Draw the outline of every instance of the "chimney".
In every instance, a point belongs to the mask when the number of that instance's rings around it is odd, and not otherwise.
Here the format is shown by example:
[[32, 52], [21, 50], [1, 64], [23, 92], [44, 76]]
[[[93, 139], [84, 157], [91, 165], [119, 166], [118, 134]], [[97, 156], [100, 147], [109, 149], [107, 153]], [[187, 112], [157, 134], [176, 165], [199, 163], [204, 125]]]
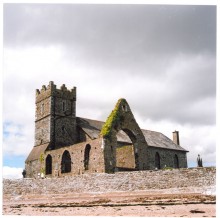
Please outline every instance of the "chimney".
[[179, 140], [179, 132], [175, 130], [173, 133], [173, 142], [178, 145], [180, 145]]

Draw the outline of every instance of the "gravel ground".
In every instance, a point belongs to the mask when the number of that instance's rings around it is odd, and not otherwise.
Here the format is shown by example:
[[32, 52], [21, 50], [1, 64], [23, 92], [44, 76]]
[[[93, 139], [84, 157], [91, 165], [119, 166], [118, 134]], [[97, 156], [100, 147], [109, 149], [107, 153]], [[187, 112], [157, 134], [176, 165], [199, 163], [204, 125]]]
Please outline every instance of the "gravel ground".
[[27, 216], [35, 215], [48, 216], [53, 215], [60, 216], [64, 215], [81, 216], [135, 216], [168, 217], [216, 217], [216, 199], [215, 195], [210, 195], [199, 193], [186, 193], [180, 192], [174, 193], [168, 190], [158, 191], [160, 190], [152, 192], [148, 191], [126, 192], [102, 193], [79, 193], [48, 195], [16, 195], [18, 196], [6, 195], [3, 196], [3, 215], [29, 215]]

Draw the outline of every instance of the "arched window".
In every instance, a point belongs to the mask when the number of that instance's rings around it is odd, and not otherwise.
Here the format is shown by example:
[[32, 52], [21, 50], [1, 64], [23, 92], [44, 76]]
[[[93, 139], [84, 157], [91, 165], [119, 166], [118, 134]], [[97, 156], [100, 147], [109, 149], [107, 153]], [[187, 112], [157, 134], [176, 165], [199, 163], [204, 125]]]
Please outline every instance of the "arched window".
[[49, 153], [46, 158], [46, 164], [45, 171], [46, 175], [51, 174], [52, 174], [52, 157]]
[[66, 150], [65, 150], [62, 156], [61, 167], [61, 173], [66, 173], [71, 172], [71, 158], [70, 153]]
[[85, 170], [88, 170], [89, 168], [89, 164], [90, 154], [91, 146], [88, 144], [87, 144], [85, 149], [84, 158], [84, 166]]
[[175, 153], [174, 158], [174, 168], [179, 168], [179, 162], [178, 157]]
[[160, 157], [158, 152], [156, 152], [155, 157], [155, 168], [160, 169], [161, 168], [160, 165]]

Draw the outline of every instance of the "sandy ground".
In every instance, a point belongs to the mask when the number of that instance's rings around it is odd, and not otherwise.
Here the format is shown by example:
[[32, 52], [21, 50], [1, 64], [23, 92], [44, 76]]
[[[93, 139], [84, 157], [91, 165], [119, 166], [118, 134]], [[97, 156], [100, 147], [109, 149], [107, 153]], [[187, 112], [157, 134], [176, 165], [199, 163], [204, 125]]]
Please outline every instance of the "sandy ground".
[[216, 197], [212, 195], [206, 195], [199, 193], [182, 193], [172, 194], [143, 192], [137, 191], [139, 192], [125, 192], [103, 193], [78, 193], [50, 195], [37, 195], [15, 196], [3, 196], [3, 215], [27, 215], [60, 216], [64, 215], [81, 216], [128, 216], [175, 217], [216, 217]]

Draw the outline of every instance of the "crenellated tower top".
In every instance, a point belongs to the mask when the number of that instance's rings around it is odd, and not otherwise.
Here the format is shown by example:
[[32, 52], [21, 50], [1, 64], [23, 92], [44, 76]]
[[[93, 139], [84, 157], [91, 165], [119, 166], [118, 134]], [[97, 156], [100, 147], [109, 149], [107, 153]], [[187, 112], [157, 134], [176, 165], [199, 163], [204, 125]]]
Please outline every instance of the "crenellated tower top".
[[44, 143], [49, 143], [51, 149], [64, 146], [73, 144], [76, 140], [76, 86], [69, 90], [64, 84], [58, 89], [52, 80], [48, 86], [43, 85], [40, 91], [38, 88], [36, 91], [36, 102], [35, 125], [35, 146], [46, 144]]
[[48, 86], [46, 87], [44, 84], [41, 89], [42, 90], [36, 89], [36, 103], [40, 102], [41, 101], [50, 96], [60, 97], [60, 98], [72, 100], [76, 100], [76, 87], [74, 87], [70, 90], [68, 90], [64, 83], [60, 88], [61, 89], [57, 89], [56, 86], [53, 81], [50, 81]]

